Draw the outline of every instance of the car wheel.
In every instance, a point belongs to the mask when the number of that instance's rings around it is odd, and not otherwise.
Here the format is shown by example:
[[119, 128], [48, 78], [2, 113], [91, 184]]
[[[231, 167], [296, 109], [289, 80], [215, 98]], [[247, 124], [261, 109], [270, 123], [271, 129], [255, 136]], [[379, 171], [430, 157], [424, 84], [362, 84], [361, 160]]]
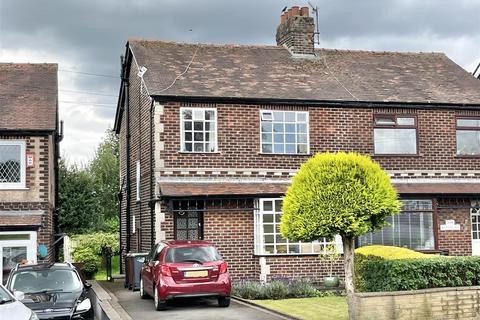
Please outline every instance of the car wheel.
[[154, 287], [154, 302], [155, 308], [157, 311], [161, 311], [166, 310], [167, 304], [166, 306], [166, 301], [162, 300], [160, 300], [158, 293], [157, 287], [155, 285]]
[[140, 295], [141, 299], [146, 299], [148, 296], [149, 295], [145, 292], [144, 287], [143, 279], [140, 279]]
[[218, 303], [219, 307], [229, 307], [230, 303], [230, 297], [227, 297], [223, 296], [218, 298]]

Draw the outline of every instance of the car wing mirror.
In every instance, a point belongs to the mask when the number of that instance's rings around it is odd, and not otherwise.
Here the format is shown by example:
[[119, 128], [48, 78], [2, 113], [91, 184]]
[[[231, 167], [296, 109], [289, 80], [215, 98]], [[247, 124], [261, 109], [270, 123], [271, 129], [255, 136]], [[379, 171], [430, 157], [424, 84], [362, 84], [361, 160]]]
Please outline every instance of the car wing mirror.
[[13, 294], [16, 300], [17, 300], [21, 301], [25, 299], [25, 293], [21, 291], [16, 290]]
[[93, 285], [87, 282], [85, 282], [84, 285], [85, 289], [89, 290], [92, 286]]

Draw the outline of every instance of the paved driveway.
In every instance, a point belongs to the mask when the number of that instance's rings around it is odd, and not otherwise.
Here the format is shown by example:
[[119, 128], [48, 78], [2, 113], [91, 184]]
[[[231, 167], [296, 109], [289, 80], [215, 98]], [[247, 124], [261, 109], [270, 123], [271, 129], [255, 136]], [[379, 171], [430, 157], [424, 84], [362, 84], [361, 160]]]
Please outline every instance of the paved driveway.
[[140, 300], [139, 291], [133, 292], [123, 288], [121, 283], [102, 282], [102, 286], [114, 294], [118, 300], [118, 302], [134, 320], [150, 319], [187, 320], [221, 320], [225, 319], [232, 320], [250, 320], [254, 319], [273, 320], [285, 319], [274, 314], [266, 312], [261, 309], [252, 307], [232, 300], [230, 307], [226, 308], [222, 308], [218, 307], [216, 299], [184, 299], [171, 302], [170, 307], [165, 311], [154, 311], [153, 299]]

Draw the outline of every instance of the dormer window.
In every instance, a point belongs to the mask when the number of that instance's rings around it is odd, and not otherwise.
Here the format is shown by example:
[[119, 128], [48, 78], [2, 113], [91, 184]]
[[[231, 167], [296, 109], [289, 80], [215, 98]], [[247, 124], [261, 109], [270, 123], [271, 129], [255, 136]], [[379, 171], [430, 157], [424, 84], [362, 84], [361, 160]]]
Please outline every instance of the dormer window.
[[216, 109], [212, 108], [181, 108], [181, 152], [205, 153], [216, 152], [217, 150], [217, 118]]
[[417, 136], [416, 132], [417, 128], [416, 117], [405, 115], [378, 115], [374, 117], [374, 146], [376, 155], [396, 155], [407, 154], [405, 155], [417, 154]]
[[16, 189], [25, 188], [25, 159], [26, 155], [25, 150], [25, 141], [5, 140], [0, 140], [0, 189]]

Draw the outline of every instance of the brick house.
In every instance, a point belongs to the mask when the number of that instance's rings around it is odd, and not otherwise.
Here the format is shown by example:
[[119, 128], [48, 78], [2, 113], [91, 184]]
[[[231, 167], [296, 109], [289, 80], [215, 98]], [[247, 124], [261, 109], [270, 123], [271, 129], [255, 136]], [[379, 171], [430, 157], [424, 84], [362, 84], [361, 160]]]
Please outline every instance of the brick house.
[[[221, 253], [229, 263], [231, 272], [236, 279], [302, 276], [319, 279], [325, 275], [324, 264], [317, 258], [327, 243], [334, 242], [341, 251], [339, 239], [320, 239], [313, 243], [292, 243], [280, 236], [278, 230], [281, 211], [281, 198], [300, 164], [317, 152], [354, 151], [369, 155], [387, 170], [404, 203], [402, 214], [391, 219], [388, 228], [358, 238], [358, 246], [375, 243], [402, 246], [429, 252], [445, 251], [452, 255], [480, 254], [480, 95], [480, 82], [441, 53], [409, 53], [314, 49], [314, 23], [306, 8], [294, 7], [282, 16], [277, 32], [277, 46], [254, 46], [191, 44], [135, 39], [128, 40], [122, 66], [122, 82], [114, 129], [120, 137], [122, 195], [121, 206], [121, 247], [123, 252], [147, 251], [154, 243], [166, 239], [207, 239], [217, 244]], [[342, 270], [340, 260], [335, 270]]]
[[49, 255], [42, 260], [53, 261], [54, 215], [56, 200], [58, 145], [59, 141], [58, 120], [57, 64], [26, 64], [0, 63], [0, 258], [0, 263], [3, 271], [0, 275], [0, 280], [5, 281], [9, 271], [18, 262], [24, 259], [37, 263], [37, 252], [40, 245], [46, 246]]

